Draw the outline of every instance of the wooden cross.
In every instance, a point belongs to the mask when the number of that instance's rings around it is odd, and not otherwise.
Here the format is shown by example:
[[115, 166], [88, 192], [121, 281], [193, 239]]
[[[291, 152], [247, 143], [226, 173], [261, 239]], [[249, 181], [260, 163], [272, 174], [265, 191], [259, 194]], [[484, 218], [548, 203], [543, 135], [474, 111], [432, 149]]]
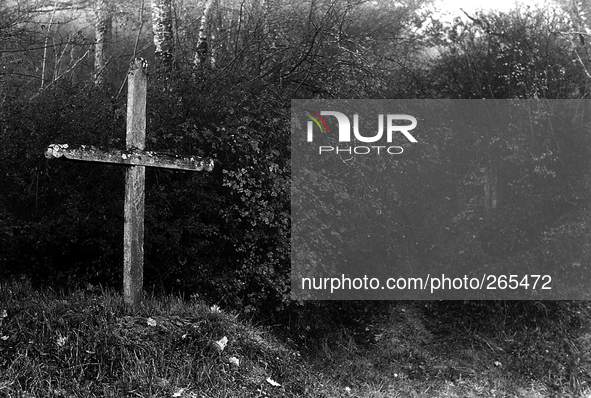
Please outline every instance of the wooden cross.
[[145, 181], [145, 167], [155, 167], [181, 170], [198, 171], [204, 170], [211, 171], [213, 167], [213, 161], [197, 157], [180, 158], [168, 155], [145, 151], [146, 105], [147, 77], [147, 62], [139, 58], [132, 63], [128, 78], [127, 117], [126, 132], [126, 150], [118, 150], [114, 149], [104, 150], [84, 145], [72, 148], [67, 144], [53, 144], [48, 147], [45, 153], [46, 158], [63, 158], [75, 160], [108, 163], [129, 166], [126, 171], [125, 203], [124, 208], [124, 275], [123, 279], [124, 293], [124, 302], [133, 310], [137, 309], [141, 301], [143, 278], [143, 260]]

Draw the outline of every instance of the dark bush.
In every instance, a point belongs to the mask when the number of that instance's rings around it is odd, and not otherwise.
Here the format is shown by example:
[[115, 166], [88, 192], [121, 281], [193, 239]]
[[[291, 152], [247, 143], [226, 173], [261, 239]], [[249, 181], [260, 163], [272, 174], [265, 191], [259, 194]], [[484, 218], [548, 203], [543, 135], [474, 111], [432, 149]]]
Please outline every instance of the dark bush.
[[[203, 82], [188, 76], [176, 76], [174, 85], [168, 80], [151, 80], [148, 95], [147, 148], [181, 154], [209, 156], [216, 161], [215, 171], [194, 173], [147, 169], [145, 245], [145, 285], [147, 289], [174, 290], [188, 295], [196, 293], [227, 305], [238, 306], [271, 304], [270, 309], [281, 306], [287, 296], [289, 264], [289, 139], [284, 109], [270, 98], [256, 101], [243, 92], [221, 98], [208, 96]], [[125, 102], [99, 90], [57, 86], [29, 101], [15, 99], [3, 109], [8, 123], [3, 126], [4, 158], [0, 180], [2, 187], [0, 238], [3, 242], [0, 256], [5, 262], [4, 274], [25, 274], [37, 283], [75, 287], [88, 283], [121, 286], [124, 169], [120, 167], [44, 159], [44, 149], [51, 143], [87, 144], [103, 147], [124, 148]]]

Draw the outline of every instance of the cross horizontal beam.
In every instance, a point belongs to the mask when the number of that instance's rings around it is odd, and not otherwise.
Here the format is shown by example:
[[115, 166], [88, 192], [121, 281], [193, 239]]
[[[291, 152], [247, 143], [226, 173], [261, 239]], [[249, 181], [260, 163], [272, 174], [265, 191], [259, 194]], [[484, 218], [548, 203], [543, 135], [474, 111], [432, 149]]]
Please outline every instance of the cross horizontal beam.
[[198, 171], [204, 170], [209, 171], [213, 170], [214, 165], [213, 160], [195, 156], [187, 157], [178, 157], [155, 152], [136, 149], [124, 150], [111, 149], [107, 150], [100, 149], [93, 146], [85, 145], [70, 148], [68, 144], [50, 144], [45, 152], [46, 158], [50, 159], [62, 157], [73, 160], [89, 161], [132, 166], [142, 166], [164, 168], [179, 170]]

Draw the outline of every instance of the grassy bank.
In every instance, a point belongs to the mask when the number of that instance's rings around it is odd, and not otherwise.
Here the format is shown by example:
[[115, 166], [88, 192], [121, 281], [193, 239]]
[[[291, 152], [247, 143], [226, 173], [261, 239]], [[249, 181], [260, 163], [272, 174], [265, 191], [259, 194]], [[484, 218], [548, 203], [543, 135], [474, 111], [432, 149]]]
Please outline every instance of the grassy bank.
[[90, 289], [65, 295], [50, 291], [34, 291], [25, 282], [0, 283], [0, 397], [392, 397], [587, 397], [590, 379], [591, 338], [588, 330], [589, 314], [587, 306], [579, 305], [555, 312], [548, 303], [530, 307], [540, 312], [523, 319], [513, 315], [517, 312], [500, 307], [494, 311], [478, 304], [436, 303], [399, 303], [385, 316], [359, 328], [337, 328], [306, 338], [299, 347], [277, 338], [269, 329], [253, 326], [238, 316], [196, 300], [184, 301], [174, 297], [147, 298], [140, 311], [132, 315], [126, 314], [119, 295], [113, 292]]

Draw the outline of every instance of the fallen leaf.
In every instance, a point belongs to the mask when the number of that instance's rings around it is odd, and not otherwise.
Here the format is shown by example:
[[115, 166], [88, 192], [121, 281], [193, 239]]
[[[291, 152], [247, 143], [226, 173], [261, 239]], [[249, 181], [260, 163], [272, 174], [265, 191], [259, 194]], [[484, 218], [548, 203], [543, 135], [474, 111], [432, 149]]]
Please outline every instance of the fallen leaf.
[[273, 380], [269, 377], [266, 380], [269, 384], [275, 387], [280, 387], [281, 385], [275, 381]]
[[220, 340], [215, 342], [216, 347], [220, 350], [218, 351], [223, 351], [225, 348], [228, 342], [228, 340], [226, 336], [225, 336], [220, 339]]

